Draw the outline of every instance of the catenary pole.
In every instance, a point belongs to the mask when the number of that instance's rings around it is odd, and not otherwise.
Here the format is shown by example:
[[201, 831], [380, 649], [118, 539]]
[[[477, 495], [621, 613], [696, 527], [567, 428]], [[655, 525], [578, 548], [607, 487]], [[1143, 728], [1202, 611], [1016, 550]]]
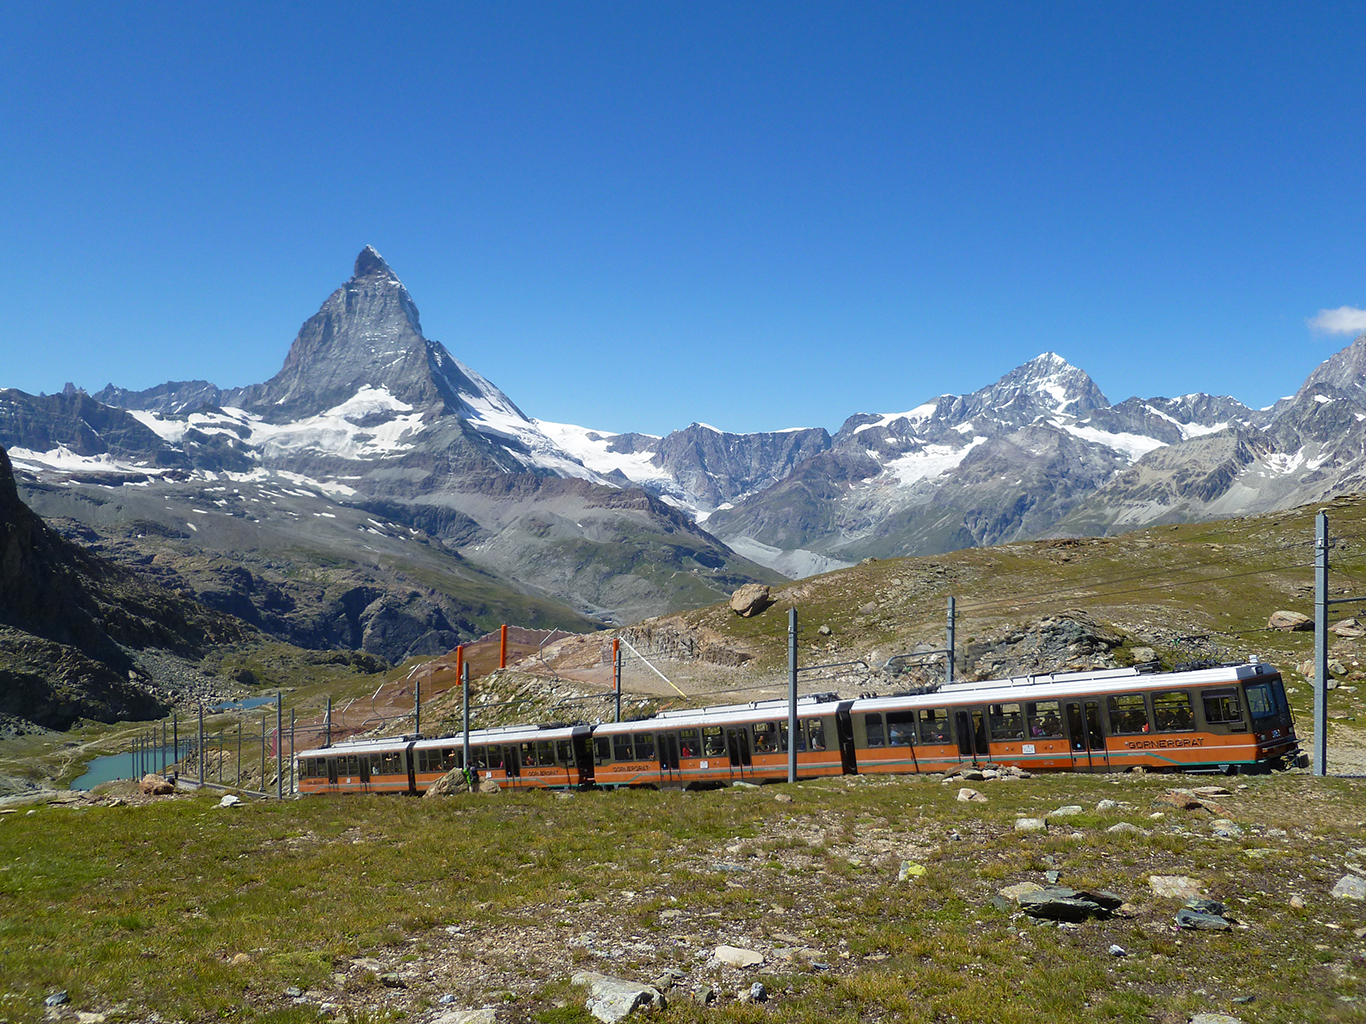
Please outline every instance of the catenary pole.
[[284, 751], [283, 738], [282, 692], [277, 692], [277, 718], [275, 738], [277, 769], [277, 800], [283, 800], [283, 755]]
[[470, 772], [470, 738], [469, 673], [468, 665], [464, 665], [461, 677], [462, 692], [463, 744], [463, 764], [467, 771]]
[[621, 700], [622, 688], [621, 684], [622, 670], [622, 658], [619, 639], [614, 638], [613, 643], [614, 706], [614, 722], [621, 722]]
[[954, 681], [955, 661], [955, 599], [952, 595], [947, 598], [947, 614], [946, 647], [947, 657], [945, 675], [945, 685], [952, 685]]
[[1327, 660], [1328, 566], [1328, 523], [1326, 511], [1320, 510], [1316, 518], [1316, 535], [1314, 681], [1314, 732], [1313, 769], [1315, 775], [1324, 776], [1327, 772], [1326, 742], [1327, 736]]
[[788, 783], [795, 783], [797, 776], [797, 684], [798, 668], [797, 664], [798, 624], [798, 614], [795, 606], [789, 610], [788, 645], [789, 679], [788, 739]]

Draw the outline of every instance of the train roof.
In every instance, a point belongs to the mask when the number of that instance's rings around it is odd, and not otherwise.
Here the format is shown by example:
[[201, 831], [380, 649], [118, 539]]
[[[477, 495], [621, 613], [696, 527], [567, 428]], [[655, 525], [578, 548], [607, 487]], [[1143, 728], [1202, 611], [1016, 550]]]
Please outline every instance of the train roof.
[[1050, 674], [952, 684], [924, 693], [863, 697], [854, 703], [857, 710], [868, 710], [887, 705], [909, 707], [1047, 700], [1073, 696], [1101, 695], [1121, 691], [1174, 689], [1235, 683], [1278, 674], [1274, 666], [1253, 661], [1248, 663], [1169, 673], [1142, 673], [1135, 669], [1104, 670], [1092, 672]]
[[[463, 745], [465, 736], [462, 732], [435, 737], [415, 737], [410, 735], [340, 742], [331, 746], [298, 751], [297, 757], [310, 757], [346, 755], [388, 751], [414, 743], [420, 748], [446, 748]], [[471, 730], [469, 736], [471, 745], [496, 743], [567, 739], [578, 733], [587, 733], [590, 727], [584, 724], [566, 725], [549, 725], [527, 724]]]

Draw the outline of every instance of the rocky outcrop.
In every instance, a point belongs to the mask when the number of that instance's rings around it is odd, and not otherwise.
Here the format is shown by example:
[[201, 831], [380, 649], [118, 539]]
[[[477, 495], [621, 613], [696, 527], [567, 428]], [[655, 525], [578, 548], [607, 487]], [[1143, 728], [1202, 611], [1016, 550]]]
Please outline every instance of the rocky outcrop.
[[235, 620], [211, 612], [181, 596], [146, 585], [131, 572], [102, 559], [59, 537], [19, 499], [9, 455], [0, 447], [0, 642], [0, 711], [52, 728], [65, 728], [80, 717], [109, 721], [160, 717], [169, 707], [147, 689], [128, 650], [154, 648], [198, 659], [211, 644], [240, 641], [251, 636], [251, 630]]

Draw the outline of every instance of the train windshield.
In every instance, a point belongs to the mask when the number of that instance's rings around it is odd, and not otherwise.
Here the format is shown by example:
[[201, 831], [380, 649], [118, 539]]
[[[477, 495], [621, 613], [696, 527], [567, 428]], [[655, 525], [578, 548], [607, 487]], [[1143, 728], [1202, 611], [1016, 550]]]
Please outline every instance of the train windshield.
[[1245, 687], [1248, 708], [1254, 721], [1277, 717], [1280, 711], [1275, 693], [1269, 681], [1250, 683]]

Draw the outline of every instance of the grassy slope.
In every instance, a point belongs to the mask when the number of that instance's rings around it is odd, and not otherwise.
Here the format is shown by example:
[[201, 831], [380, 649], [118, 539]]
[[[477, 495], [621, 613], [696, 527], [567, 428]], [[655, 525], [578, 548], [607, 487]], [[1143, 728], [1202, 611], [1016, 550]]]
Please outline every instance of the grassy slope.
[[[648, 980], [671, 968], [681, 972], [663, 1020], [1028, 1022], [1069, 1020], [1185, 1022], [1197, 1010], [1225, 1010], [1257, 1022], [1349, 1019], [1362, 978], [1361, 905], [1328, 895], [1348, 864], [1358, 863], [1366, 796], [1358, 785], [1293, 775], [1255, 779], [1221, 803], [1241, 825], [1226, 839], [1207, 816], [1149, 817], [1170, 779], [1062, 777], [980, 785], [991, 802], [967, 805], [934, 779], [830, 780], [781, 788], [794, 802], [775, 803], [776, 787], [691, 794], [649, 792], [451, 797], [441, 801], [329, 798], [222, 810], [208, 796], [139, 807], [48, 808], [9, 817], [0, 829], [0, 984], [9, 1020], [39, 1020], [45, 995], [65, 988], [75, 1009], [141, 1020], [149, 1008], [179, 1020], [306, 1021], [325, 1000], [349, 1020], [421, 1019], [444, 993], [461, 1006], [502, 1005], [506, 1020], [591, 1021], [565, 983], [573, 970], [590, 969]], [[1066, 884], [1112, 889], [1131, 905], [1117, 918], [1066, 929], [1039, 926], [990, 904], [1000, 887], [1043, 879], [1051, 867]], [[1233, 932], [1176, 932], [1171, 923], [1179, 901], [1153, 895], [1149, 874], [1192, 876], [1241, 923]], [[707, 964], [712, 950], [726, 942], [766, 953], [762, 967], [743, 973]], [[1040, 835], [1015, 832], [1017, 814], [1041, 815], [1069, 803], [1087, 808]], [[756, 979], [774, 995], [764, 1008], [733, 1000]], [[701, 1011], [686, 995], [703, 984], [721, 993], [719, 1006]], [[902, 859], [925, 865], [923, 879], [896, 882]], [[1117, 836], [1105, 830], [1122, 820], [1148, 831]], [[296, 1006], [285, 989], [306, 989], [308, 1005]], [[1093, 810], [1102, 798], [1121, 801], [1112, 811]], [[405, 987], [384, 986], [393, 971]]]

